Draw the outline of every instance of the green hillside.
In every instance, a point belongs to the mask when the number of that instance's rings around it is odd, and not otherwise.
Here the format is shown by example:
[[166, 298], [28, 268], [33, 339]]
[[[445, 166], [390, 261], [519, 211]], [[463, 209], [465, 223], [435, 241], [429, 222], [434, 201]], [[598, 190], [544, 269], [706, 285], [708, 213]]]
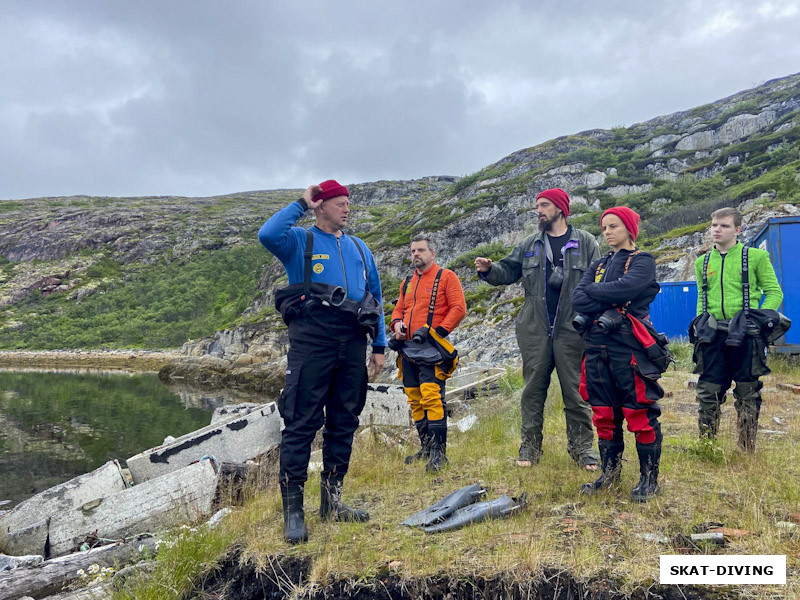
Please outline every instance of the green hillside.
[[[439, 261], [458, 271], [465, 281], [471, 309], [486, 313], [497, 303], [499, 291], [479, 288], [470, 269], [476, 255], [500, 257], [535, 224], [530, 217], [535, 193], [549, 187], [562, 187], [572, 195], [572, 223], [597, 234], [599, 212], [613, 205], [629, 205], [643, 216], [638, 243], [664, 263], [686, 252], [669, 246], [669, 240], [706, 229], [712, 210], [727, 205], [779, 211], [788, 204], [800, 204], [800, 75], [793, 75], [700, 107], [626, 127], [586, 131], [520, 150], [467, 177], [442, 177], [351, 185], [353, 208], [350, 230], [364, 239], [375, 252], [390, 302], [408, 267], [405, 247], [413, 233], [434, 232], [440, 241]], [[256, 231], [269, 215], [298, 196], [300, 190], [274, 190], [207, 198], [45, 198], [0, 202], [0, 349], [101, 348], [178, 348], [186, 339], [212, 336], [215, 331], [270, 315], [271, 291], [286, 282], [281, 267], [256, 243]]]

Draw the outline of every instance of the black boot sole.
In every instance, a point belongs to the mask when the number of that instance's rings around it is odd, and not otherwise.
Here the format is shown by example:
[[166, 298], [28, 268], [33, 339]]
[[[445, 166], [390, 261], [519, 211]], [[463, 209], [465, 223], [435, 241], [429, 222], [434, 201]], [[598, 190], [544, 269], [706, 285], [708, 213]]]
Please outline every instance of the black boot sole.
[[646, 502], [653, 498], [661, 492], [661, 489], [659, 485], [657, 485], [653, 492], [648, 494], [637, 493], [631, 492], [631, 500], [638, 502]]
[[601, 492], [608, 491], [617, 486], [620, 480], [615, 480], [609, 483], [604, 483], [599, 486], [595, 486], [594, 483], [595, 482], [583, 484], [578, 492], [585, 495], [593, 495]]
[[422, 452], [418, 452], [418, 453], [411, 455], [405, 457], [404, 462], [407, 465], [420, 461], [429, 459], [429, 454], [423, 454]]

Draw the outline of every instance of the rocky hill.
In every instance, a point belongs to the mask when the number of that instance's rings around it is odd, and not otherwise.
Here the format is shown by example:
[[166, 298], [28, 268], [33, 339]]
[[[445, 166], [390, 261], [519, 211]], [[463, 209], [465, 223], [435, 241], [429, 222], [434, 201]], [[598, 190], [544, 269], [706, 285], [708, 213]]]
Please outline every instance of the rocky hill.
[[[388, 309], [410, 264], [407, 247], [411, 234], [430, 232], [439, 243], [439, 262], [456, 270], [464, 282], [471, 314], [453, 338], [471, 359], [501, 362], [517, 357], [511, 322], [520, 306], [521, 287], [493, 288], [478, 283], [471, 265], [475, 255], [499, 258], [535, 228], [534, 197], [541, 189], [558, 186], [569, 191], [573, 199], [572, 223], [598, 234], [598, 211], [623, 203], [643, 214], [641, 245], [657, 255], [660, 280], [692, 279], [692, 259], [710, 245], [705, 233], [710, 212], [723, 205], [738, 206], [745, 213], [746, 235], [771, 215], [795, 214], [800, 196], [800, 74], [782, 78], [700, 107], [626, 127], [586, 131], [520, 150], [467, 177], [432, 177], [411, 181], [385, 181], [350, 185], [354, 207], [351, 231], [369, 242], [380, 266]], [[274, 361], [285, 352], [285, 331], [271, 307], [273, 289], [285, 283], [282, 267], [255, 242], [256, 230], [271, 213], [300, 195], [300, 189], [247, 192], [212, 198], [42, 198], [0, 203], [0, 348], [137, 347], [176, 347], [193, 338], [184, 348], [192, 372], [210, 383], [251, 381], [254, 370], [268, 380], [275, 371]]]

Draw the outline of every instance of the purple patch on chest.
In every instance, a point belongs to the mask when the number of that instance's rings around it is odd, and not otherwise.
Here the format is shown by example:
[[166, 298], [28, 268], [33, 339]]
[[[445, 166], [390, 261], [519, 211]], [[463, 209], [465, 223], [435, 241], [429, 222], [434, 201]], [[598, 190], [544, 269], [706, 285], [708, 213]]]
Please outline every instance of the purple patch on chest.
[[570, 240], [564, 245], [564, 250], [575, 248], [575, 249], [579, 248], [579, 244], [578, 240]]

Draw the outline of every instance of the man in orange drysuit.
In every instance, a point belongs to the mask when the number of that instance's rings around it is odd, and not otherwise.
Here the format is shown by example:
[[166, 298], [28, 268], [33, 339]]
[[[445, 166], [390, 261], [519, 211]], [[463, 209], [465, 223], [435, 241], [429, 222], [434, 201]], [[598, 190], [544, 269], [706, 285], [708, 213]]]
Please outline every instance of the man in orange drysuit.
[[[442, 268], [435, 263], [435, 245], [427, 235], [416, 235], [411, 242], [412, 263], [416, 270], [401, 285], [399, 300], [392, 314], [391, 328], [397, 341], [414, 338], [421, 341], [430, 336], [436, 343], [447, 347], [454, 352], [446, 338], [466, 315], [466, 305], [462, 286], [456, 274], [451, 270]], [[445, 382], [454, 369], [455, 364], [437, 365], [413, 362], [401, 352], [400, 373], [422, 447], [420, 451], [406, 459], [407, 463], [422, 459], [428, 459], [426, 470], [436, 473], [446, 462], [447, 418], [445, 400]]]

